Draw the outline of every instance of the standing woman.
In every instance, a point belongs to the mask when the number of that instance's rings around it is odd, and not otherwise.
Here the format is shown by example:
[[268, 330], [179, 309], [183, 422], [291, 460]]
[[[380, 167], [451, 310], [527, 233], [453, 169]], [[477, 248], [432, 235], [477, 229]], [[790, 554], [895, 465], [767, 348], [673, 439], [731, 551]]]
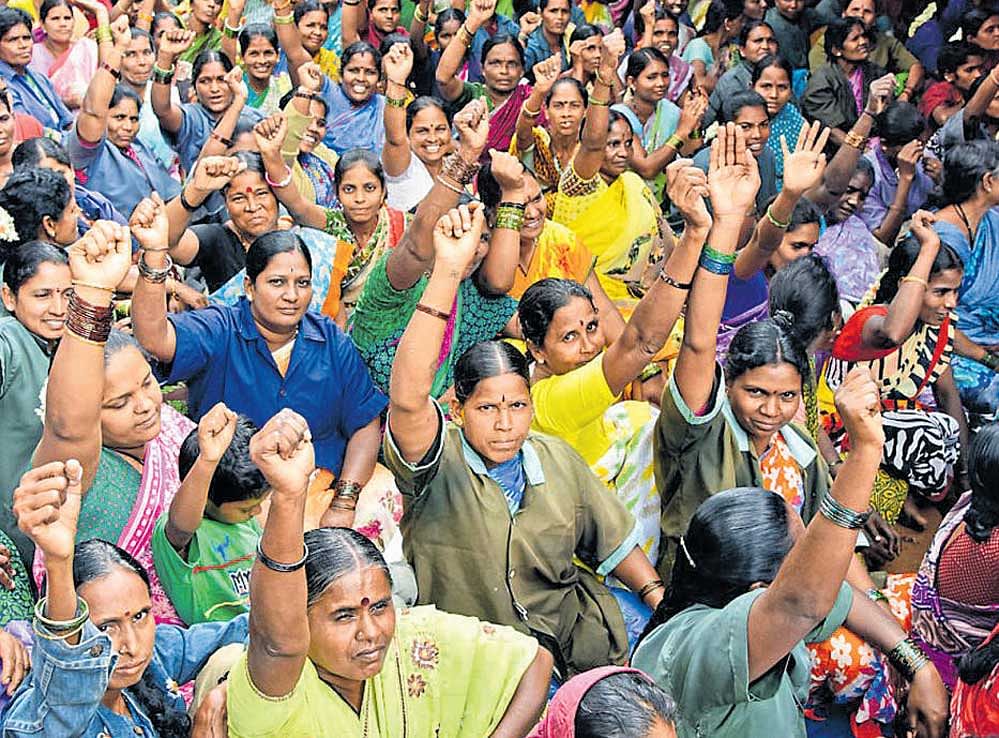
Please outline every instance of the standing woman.
[[[113, 318], [112, 296], [131, 266], [131, 244], [126, 227], [100, 220], [71, 248], [69, 256], [74, 288], [68, 304], [65, 330], [52, 363], [46, 390], [44, 431], [33, 460], [35, 467], [62, 459], [77, 459], [82, 467], [80, 489], [84, 495], [75, 536], [80, 541], [96, 538], [115, 543], [145, 565], [151, 580], [152, 614], [157, 622], [181, 623], [153, 571], [151, 541], [155, 520], [166, 511], [180, 483], [177, 464], [180, 444], [195, 425], [165, 403], [149, 364], [133, 337], [110, 329]], [[36, 554], [36, 580], [41, 573], [42, 563]]]
[[[86, 37], [73, 40], [74, 23], [73, 6], [66, 0], [44, 0], [39, 12], [42, 34], [42, 38], [34, 43], [30, 68], [37, 73], [48, 77], [65, 105], [73, 112], [81, 107], [86, 90], [97, 69], [98, 63], [97, 43]], [[95, 15], [98, 27], [110, 25], [107, 7], [97, 0], [90, 2], [85, 1], [77, 4]]]
[[484, 99], [489, 111], [489, 136], [484, 152], [494, 149], [507, 152], [516, 129], [517, 120], [524, 102], [530, 94], [531, 86], [522, 80], [525, 71], [524, 50], [516, 37], [503, 33], [491, 37], [484, 45], [480, 59], [483, 78], [482, 82], [463, 81], [457, 76], [466, 50], [470, 46], [476, 34], [494, 15], [495, 0], [473, 0], [467, 19], [442, 55], [436, 73], [436, 80], [443, 98], [457, 111], [473, 99]]
[[782, 138], [789, 146], [792, 141], [797, 141], [805, 121], [795, 103], [791, 101], [792, 93], [792, 70], [789, 62], [779, 56], [767, 55], [754, 64], [752, 70], [752, 89], [762, 96], [767, 105], [767, 111], [770, 117], [770, 133], [766, 145], [774, 155], [776, 166], [776, 184], [778, 192], [783, 188], [784, 164]]
[[[624, 46], [623, 35], [614, 32], [604, 38], [601, 66], [587, 110], [579, 149], [560, 178], [552, 220], [574, 231], [596, 258], [595, 268], [604, 290], [626, 319], [637, 302], [635, 294], [643, 289], [643, 278], [661, 238], [659, 206], [653, 194], [641, 177], [627, 169], [633, 146], [633, 130], [624, 115], [609, 109], [610, 77], [614, 75]], [[607, 229], [608, 221], [619, 225], [616, 229]]]
[[[332, 487], [335, 495], [355, 500], [373, 473], [380, 439], [380, 414], [387, 400], [376, 388], [353, 343], [327, 318], [308, 311], [312, 296], [312, 262], [308, 247], [293, 233], [271, 232], [256, 239], [246, 255], [245, 296], [236, 306], [219, 306], [168, 316], [163, 278], [172, 265], [167, 250], [169, 223], [160, 201], [147, 200], [134, 212], [130, 226], [143, 250], [140, 259], [141, 277], [133, 294], [133, 324], [136, 338], [169, 372], [166, 383], [186, 382], [189, 389], [189, 413], [198, 420], [218, 402], [249, 417], [260, 428], [283, 408], [292, 408], [308, 419], [316, 449], [316, 462], [321, 471], [312, 488], [319, 497]], [[353, 515], [339, 523], [352, 525]]]
[[[440, 173], [444, 158], [453, 151], [450, 120], [442, 105], [435, 97], [421, 96], [404, 108], [394, 104], [387, 106], [384, 114], [385, 142], [381, 155], [388, 187], [388, 205], [405, 212], [413, 210], [432, 188], [435, 177]], [[384, 60], [386, 79], [386, 95], [389, 100], [405, 100], [408, 90], [406, 83], [413, 66], [413, 52], [408, 44], [398, 43], [393, 45]]]
[[66, 304], [71, 289], [70, 272], [66, 255], [60, 248], [42, 241], [31, 241], [12, 250], [3, 263], [2, 300], [9, 315], [0, 318], [0, 412], [7, 422], [3, 435], [4, 452], [0, 457], [0, 528], [12, 539], [26, 565], [30, 567], [35, 550], [29, 538], [18, 529], [12, 510], [12, 495], [21, 475], [30, 468], [32, 455], [43, 433], [43, 392], [51, 360], [63, 332], [66, 319]]
[[[31, 32], [32, 24], [30, 16], [22, 10], [4, 7], [0, 9], [0, 74], [6, 82], [8, 90], [11, 95], [15, 112], [32, 116], [45, 128], [55, 132], [62, 132], [72, 122], [73, 116], [60, 97], [49, 78], [29, 68], [32, 56], [33, 44]], [[103, 26], [101, 37], [110, 37], [110, 26]]]
[[[577, 282], [561, 279], [544, 279], [528, 288], [520, 300], [517, 313], [531, 355], [536, 361], [532, 378], [531, 397], [534, 408], [533, 430], [562, 438], [579, 453], [596, 475], [635, 517], [639, 528], [639, 545], [652, 562], [658, 560], [661, 508], [653, 474], [653, 429], [658, 412], [645, 401], [640, 386], [656, 356], [668, 339], [685, 300], [711, 220], [702, 199], [706, 191], [705, 177], [701, 171], [678, 163], [670, 167], [670, 196], [685, 215], [684, 235], [625, 327], [605, 322], [590, 292]], [[635, 401], [620, 401], [629, 385], [639, 387], [630, 392]]]
[[290, 87], [290, 83], [283, 76], [275, 74], [275, 67], [278, 61], [279, 49], [277, 36], [272, 26], [264, 24], [249, 24], [239, 33], [238, 40], [244, 75], [243, 79], [248, 91], [246, 106], [259, 110], [265, 115], [269, 115], [280, 110], [280, 98]]
[[658, 199], [662, 198], [665, 185], [664, 168], [680, 154], [691, 154], [701, 147], [701, 122], [709, 100], [702, 94], [688, 95], [682, 109], [668, 99], [669, 69], [666, 57], [656, 47], [647, 47], [634, 52], [629, 56], [625, 79], [630, 94], [625, 103], [612, 106], [613, 110], [622, 114], [630, 123], [634, 135], [630, 160], [631, 169], [648, 181]]
[[66, 139], [66, 146], [78, 179], [100, 189], [120, 213], [130, 214], [141, 200], [156, 191], [169, 200], [181, 189], [150, 149], [138, 138], [142, 100], [128, 84], [117, 82], [123, 53], [132, 41], [127, 30], [112, 43], [103, 38], [100, 46], [101, 66], [94, 75], [88, 87], [83, 107]]
[[[446, 422], [432, 391], [435, 361], [446, 338], [446, 322], [440, 318], [452, 305], [464, 274], [476, 261], [483, 214], [463, 207], [442, 216], [434, 232], [435, 257], [432, 274], [400, 343], [391, 378], [389, 424], [383, 450], [406, 501], [403, 520], [404, 548], [417, 576], [420, 602], [433, 602], [444, 610], [485, 618], [535, 636], [553, 653], [559, 681], [594, 667], [625, 661], [629, 646], [617, 602], [597, 577], [612, 573], [653, 607], [662, 599], [664, 586], [638, 546], [634, 520], [617, 499], [609, 495], [582, 460], [562, 440], [531, 432], [532, 408], [526, 359], [509, 343], [488, 341], [476, 344], [460, 357], [455, 370], [454, 424]], [[572, 563], [577, 555], [588, 568]]]
[[948, 204], [938, 212], [934, 227], [942, 242], [956, 252], [965, 268], [958, 298], [958, 314], [960, 318], [960, 333], [969, 340], [960, 342], [954, 364], [954, 378], [961, 393], [963, 402], [969, 413], [993, 415], [999, 407], [999, 353], [993, 349], [999, 342], [999, 297], [995, 288], [999, 280], [999, 215], [994, 208], [999, 202], [999, 146], [992, 142], [977, 142], [954, 146], [945, 157], [943, 192]]
[[[336, 247], [328, 277], [329, 285], [323, 303], [323, 312], [343, 326], [356, 304], [372, 268], [398, 243], [408, 223], [408, 216], [385, 204], [386, 190], [385, 174], [380, 162], [373, 153], [355, 148], [339, 158], [334, 171], [334, 185], [340, 208], [324, 208], [302, 197], [297, 188], [286, 186], [275, 187], [278, 198], [299, 225], [324, 231], [336, 238]], [[280, 155], [280, 148], [288, 131], [284, 117], [274, 116], [258, 125], [254, 132], [269, 180], [287, 180], [287, 167]]]

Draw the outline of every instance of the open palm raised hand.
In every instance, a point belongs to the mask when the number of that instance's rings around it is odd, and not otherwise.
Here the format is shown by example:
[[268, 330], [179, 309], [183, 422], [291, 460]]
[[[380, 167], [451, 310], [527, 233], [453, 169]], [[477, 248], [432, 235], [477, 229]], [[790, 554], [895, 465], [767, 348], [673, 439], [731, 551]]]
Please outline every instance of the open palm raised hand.
[[783, 188], [791, 194], [799, 196], [820, 184], [826, 167], [826, 157], [824, 150], [830, 136], [830, 129], [823, 127], [819, 120], [802, 127], [793, 153], [789, 151], [787, 140], [782, 135], [781, 140], [784, 162]]

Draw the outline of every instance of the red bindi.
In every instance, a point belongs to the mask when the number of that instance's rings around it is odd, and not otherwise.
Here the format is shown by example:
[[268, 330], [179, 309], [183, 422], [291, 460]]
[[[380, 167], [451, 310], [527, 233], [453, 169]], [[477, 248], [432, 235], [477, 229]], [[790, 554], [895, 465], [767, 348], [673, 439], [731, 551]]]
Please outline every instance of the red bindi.
[[361, 603], [362, 607], [368, 607], [370, 603], [370, 599], [366, 597], [362, 598]]
[[245, 189], [245, 193], [248, 194], [252, 194], [253, 190], [252, 187], [248, 186]]

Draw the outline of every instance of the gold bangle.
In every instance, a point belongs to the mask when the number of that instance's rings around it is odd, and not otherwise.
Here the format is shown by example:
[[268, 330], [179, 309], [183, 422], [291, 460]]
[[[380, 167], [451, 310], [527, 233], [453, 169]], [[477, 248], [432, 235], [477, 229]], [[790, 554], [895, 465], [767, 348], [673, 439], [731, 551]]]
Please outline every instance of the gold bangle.
[[900, 283], [915, 283], [921, 285], [925, 288], [928, 288], [928, 281], [920, 277], [912, 275], [906, 275], [900, 279]]
[[609, 100], [600, 100], [590, 96], [589, 100], [589, 104], [605, 107], [611, 106]]
[[428, 16], [422, 14], [422, 8], [419, 6], [417, 6], [414, 13], [414, 19], [416, 22], [425, 24], [428, 20]]
[[74, 287], [86, 287], [114, 294], [116, 291], [115, 289], [93, 283], [77, 280], [72, 280], [72, 284]]
[[290, 25], [294, 24], [294, 14], [288, 14], [286, 15], [275, 15], [273, 19], [275, 24], [284, 25]]
[[534, 111], [529, 109], [525, 102], [522, 106], [521, 111], [524, 115], [530, 118], [536, 118], [540, 116], [541, 110]]
[[857, 133], [850, 131], [844, 136], [844, 144], [848, 145], [861, 151], [866, 147], [866, 138]]

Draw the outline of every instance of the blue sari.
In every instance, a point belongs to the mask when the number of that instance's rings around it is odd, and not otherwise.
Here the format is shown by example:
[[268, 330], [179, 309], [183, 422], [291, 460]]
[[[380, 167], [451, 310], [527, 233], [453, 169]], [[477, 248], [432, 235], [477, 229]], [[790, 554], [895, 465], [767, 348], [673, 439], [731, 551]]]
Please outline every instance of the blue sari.
[[385, 105], [385, 96], [376, 93], [363, 104], [357, 105], [346, 95], [341, 86], [325, 79], [321, 93], [327, 105], [327, 130], [323, 143], [339, 156], [350, 150], [357, 148], [364, 149], [379, 154], [383, 148], [385, 135], [383, 118]]
[[[979, 224], [973, 245], [969, 243], [967, 231], [947, 222], [938, 221], [933, 225], [942, 242], [954, 249], [964, 263], [964, 275], [960, 289], [957, 311], [960, 329], [975, 343], [985, 346], [999, 344], [999, 292], [995, 289], [999, 281], [999, 214], [993, 209], [986, 212]], [[991, 414], [999, 410], [999, 374], [972, 360], [955, 355], [952, 365], [954, 377], [968, 412]]]

